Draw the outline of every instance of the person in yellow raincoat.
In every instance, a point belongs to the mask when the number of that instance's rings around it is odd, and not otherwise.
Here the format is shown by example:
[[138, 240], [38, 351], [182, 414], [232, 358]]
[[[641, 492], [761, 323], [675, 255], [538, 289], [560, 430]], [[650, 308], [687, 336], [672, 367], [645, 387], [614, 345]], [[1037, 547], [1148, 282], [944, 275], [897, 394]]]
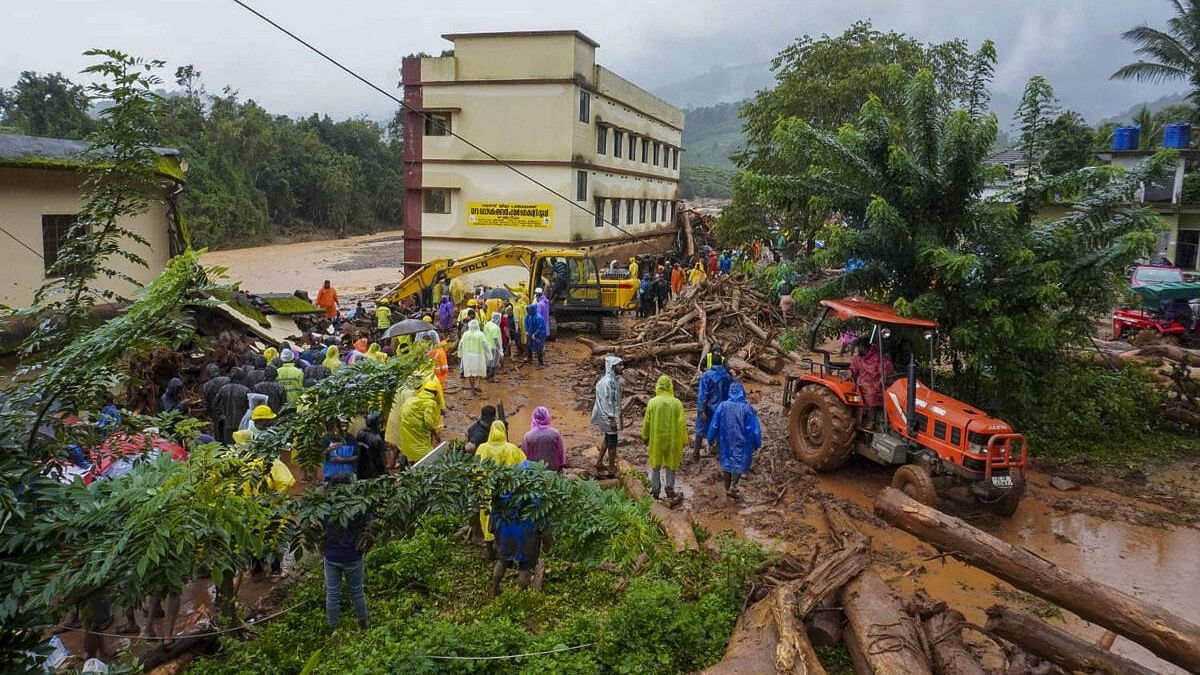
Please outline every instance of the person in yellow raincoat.
[[485, 311], [485, 316], [490, 317], [497, 312], [501, 312], [506, 303], [505, 299], [496, 297], [498, 298], [487, 298], [484, 303]]
[[642, 438], [647, 443], [648, 463], [651, 470], [651, 490], [655, 500], [660, 498], [662, 483], [661, 470], [666, 469], [666, 496], [669, 502], [675, 500], [674, 482], [676, 470], [680, 467], [684, 448], [688, 441], [687, 424], [682, 404], [675, 396], [671, 379], [663, 374], [656, 382], [655, 395], [647, 404], [642, 427]]
[[371, 343], [368, 348], [366, 355], [367, 358], [381, 363], [386, 362], [388, 355], [382, 351], [379, 343]]
[[631, 279], [641, 279], [638, 275], [639, 270], [639, 266], [637, 262], [636, 258], [632, 257], [629, 260], [629, 271]]
[[263, 353], [263, 357], [266, 365], [271, 365], [278, 356], [279, 355], [278, 350], [274, 347], [268, 347]]
[[450, 281], [450, 292], [453, 303], [457, 306], [461, 306], [469, 291], [469, 288], [463, 278], [459, 277]]
[[325, 359], [322, 361], [322, 365], [329, 369], [332, 374], [343, 365], [339, 357], [339, 351], [337, 345], [332, 345], [327, 348]]
[[[506, 428], [504, 422], [497, 420], [490, 426], [488, 441], [476, 448], [475, 455], [477, 461], [488, 462], [501, 466], [514, 466], [526, 460], [526, 456], [518, 446], [508, 442]], [[484, 496], [483, 505], [480, 510], [480, 524], [484, 540], [488, 549], [489, 559], [494, 556], [494, 543], [495, 535], [491, 532], [489, 520], [491, 498], [490, 494]]]
[[400, 429], [401, 451], [409, 462], [416, 462], [428, 454], [436, 443], [440, 442], [438, 431], [441, 424], [441, 407], [438, 402], [438, 388], [436, 383], [425, 382], [419, 392], [405, 401], [401, 407], [400, 418]]
[[528, 312], [528, 305], [526, 295], [522, 292], [515, 295], [511, 302], [513, 309], [513, 316], [516, 326], [510, 327], [511, 339], [515, 339], [519, 350], [523, 353], [526, 343], [525, 319]]
[[698, 261], [690, 271], [687, 280], [688, 285], [695, 286], [707, 278], [707, 276], [702, 263]]

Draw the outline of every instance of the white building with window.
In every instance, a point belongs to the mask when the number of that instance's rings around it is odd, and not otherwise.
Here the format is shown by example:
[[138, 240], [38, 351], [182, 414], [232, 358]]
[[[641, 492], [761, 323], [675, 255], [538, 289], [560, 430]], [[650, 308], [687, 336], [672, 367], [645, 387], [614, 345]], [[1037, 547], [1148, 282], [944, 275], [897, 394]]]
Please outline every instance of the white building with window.
[[[0, 133], [0, 248], [5, 254], [5, 270], [0, 287], [0, 304], [15, 308], [29, 306], [38, 288], [45, 282], [83, 202], [81, 187], [84, 177], [86, 142]], [[152, 281], [164, 268], [167, 260], [185, 247], [186, 232], [180, 228], [170, 203], [183, 179], [182, 163], [176, 150], [160, 149], [159, 167], [163, 180], [162, 200], [152, 203], [147, 212], [129, 219], [122, 225], [144, 237], [148, 244], [126, 241], [128, 252], [138, 255], [148, 263], [148, 267], [139, 266], [115, 255], [110, 261], [111, 267], [142, 284]], [[137, 288], [118, 278], [99, 280], [102, 287], [129, 298]]]
[[405, 58], [402, 69], [405, 100], [412, 109], [405, 112], [405, 211], [404, 262], [411, 264], [439, 258], [460, 257], [498, 243], [518, 243], [546, 247], [596, 245], [656, 236], [672, 229], [678, 192], [683, 112], [594, 62], [598, 44], [578, 31], [533, 31], [444, 35], [455, 45], [452, 55], [435, 58]]

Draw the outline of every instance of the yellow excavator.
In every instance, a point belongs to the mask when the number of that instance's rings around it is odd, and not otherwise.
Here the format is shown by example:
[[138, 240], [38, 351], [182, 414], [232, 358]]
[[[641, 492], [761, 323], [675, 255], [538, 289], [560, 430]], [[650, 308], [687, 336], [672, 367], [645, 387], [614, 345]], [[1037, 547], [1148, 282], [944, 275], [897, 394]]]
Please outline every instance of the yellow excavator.
[[553, 338], [559, 324], [585, 324], [604, 338], [615, 338], [620, 336], [619, 311], [636, 309], [639, 281], [635, 279], [610, 279], [601, 277], [593, 259], [581, 251], [569, 249], [541, 250], [505, 244], [499, 244], [481, 253], [464, 258], [435, 260], [425, 263], [377, 299], [378, 303], [399, 304], [422, 293], [441, 277], [448, 281], [463, 275], [504, 267], [519, 266], [529, 271], [527, 289], [544, 288], [551, 304], [550, 333]]

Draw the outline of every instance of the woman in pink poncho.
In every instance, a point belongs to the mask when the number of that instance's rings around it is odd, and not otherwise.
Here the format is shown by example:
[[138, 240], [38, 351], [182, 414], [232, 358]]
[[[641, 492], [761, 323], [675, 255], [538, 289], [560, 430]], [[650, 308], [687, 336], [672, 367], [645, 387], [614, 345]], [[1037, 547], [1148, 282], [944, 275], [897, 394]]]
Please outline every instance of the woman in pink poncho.
[[545, 462], [549, 470], [560, 472], [565, 464], [565, 452], [563, 439], [559, 431], [551, 426], [551, 418], [550, 411], [545, 406], [540, 406], [534, 409], [532, 416], [531, 430], [524, 435], [521, 447], [526, 456], [527, 460], [532, 462], [539, 461]]

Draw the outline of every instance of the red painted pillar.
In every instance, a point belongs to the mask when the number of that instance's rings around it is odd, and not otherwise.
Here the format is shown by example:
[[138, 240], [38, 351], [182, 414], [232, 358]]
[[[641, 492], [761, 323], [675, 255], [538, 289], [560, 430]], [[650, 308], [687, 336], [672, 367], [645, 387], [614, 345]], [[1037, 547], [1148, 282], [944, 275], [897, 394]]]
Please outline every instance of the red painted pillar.
[[424, 117], [418, 112], [424, 108], [421, 82], [421, 59], [417, 57], [405, 57], [402, 62], [401, 74], [406, 107], [403, 112], [404, 212], [403, 260], [405, 274], [411, 273], [422, 262], [422, 240], [423, 186], [422, 172]]

